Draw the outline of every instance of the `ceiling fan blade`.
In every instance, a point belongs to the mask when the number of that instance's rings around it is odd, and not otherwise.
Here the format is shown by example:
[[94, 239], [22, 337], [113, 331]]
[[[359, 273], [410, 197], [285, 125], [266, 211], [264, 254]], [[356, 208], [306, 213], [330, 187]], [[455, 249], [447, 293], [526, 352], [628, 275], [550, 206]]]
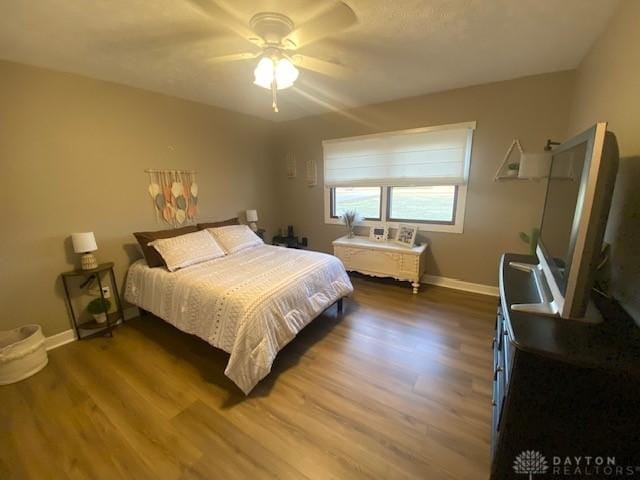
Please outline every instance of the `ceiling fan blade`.
[[108, 32], [102, 41], [104, 48], [119, 51], [125, 50], [130, 52], [158, 50], [162, 51], [169, 50], [173, 51], [190, 48], [199, 43], [206, 42], [210, 44], [217, 42], [227, 42], [235, 37], [231, 32], [212, 29], [210, 25], [206, 27], [169, 25], [145, 28], [145, 34], [141, 33], [141, 29], [137, 27], [133, 29], [120, 29]]
[[296, 54], [292, 58], [296, 66], [322, 74], [330, 77], [341, 78], [347, 77], [351, 70], [340, 64], [323, 60], [318, 58], [300, 54]]
[[261, 52], [257, 53], [244, 52], [242, 53], [232, 54], [214, 57], [207, 59], [207, 62], [211, 64], [215, 64], [231, 62], [252, 59], [256, 58], [261, 55]]
[[299, 48], [331, 34], [345, 29], [358, 22], [356, 16], [352, 9], [340, 0], [321, 13], [301, 25], [286, 36], [283, 42], [286, 48], [293, 49]]
[[257, 45], [261, 45], [262, 41], [248, 26], [244, 21], [240, 18], [228, 7], [222, 6], [218, 0], [187, 0], [195, 7], [209, 16], [222, 26], [234, 32], [249, 41]]

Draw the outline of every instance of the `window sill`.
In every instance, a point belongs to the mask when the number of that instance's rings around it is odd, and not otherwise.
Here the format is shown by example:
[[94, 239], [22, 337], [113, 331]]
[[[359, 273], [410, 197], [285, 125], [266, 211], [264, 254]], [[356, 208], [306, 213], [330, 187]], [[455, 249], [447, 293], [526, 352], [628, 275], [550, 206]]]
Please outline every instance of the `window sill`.
[[[387, 226], [391, 229], [396, 229], [401, 224], [415, 226], [422, 232], [432, 232], [455, 233], [463, 233], [463, 225], [459, 224], [452, 224], [454, 225], [444, 224], [416, 223], [407, 222], [379, 221], [364, 220], [357, 223], [355, 227], [364, 227]], [[325, 224], [344, 225], [341, 219], [337, 218], [325, 218]]]

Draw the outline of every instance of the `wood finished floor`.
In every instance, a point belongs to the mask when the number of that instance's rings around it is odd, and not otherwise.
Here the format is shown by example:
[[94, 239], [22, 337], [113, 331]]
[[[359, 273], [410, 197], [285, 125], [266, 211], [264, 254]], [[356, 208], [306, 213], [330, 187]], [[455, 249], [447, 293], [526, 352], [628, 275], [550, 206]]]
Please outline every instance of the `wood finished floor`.
[[345, 314], [337, 317], [335, 306], [308, 326], [279, 354], [271, 374], [246, 398], [223, 374], [227, 355], [153, 317], [135, 319], [116, 330], [115, 337], [76, 342], [50, 352], [50, 365], [33, 377], [17, 384], [0, 387], [0, 479], [258, 479], [262, 478], [311, 479], [487, 479], [489, 470], [489, 447], [492, 357], [491, 348], [496, 299], [427, 285], [415, 296], [407, 285], [354, 277], [355, 295], [345, 302]]

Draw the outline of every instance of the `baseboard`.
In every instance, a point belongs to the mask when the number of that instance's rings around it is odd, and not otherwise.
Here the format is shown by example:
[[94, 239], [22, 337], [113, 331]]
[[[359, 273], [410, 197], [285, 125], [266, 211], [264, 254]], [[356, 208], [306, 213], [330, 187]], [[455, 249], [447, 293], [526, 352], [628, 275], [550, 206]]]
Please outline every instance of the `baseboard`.
[[47, 351], [51, 350], [71, 342], [76, 340], [75, 330], [71, 329], [59, 333], [45, 338], [45, 347]]
[[499, 295], [499, 288], [495, 286], [468, 282], [450, 278], [426, 274], [422, 278], [422, 283], [445, 287], [475, 293], [498, 297]]
[[[73, 329], [69, 329], [67, 330], [53, 335], [45, 338], [45, 347], [47, 351], [57, 348], [71, 342], [75, 341], [77, 338]], [[125, 321], [135, 317], [139, 316], [139, 311], [137, 307], [131, 307], [123, 310]]]

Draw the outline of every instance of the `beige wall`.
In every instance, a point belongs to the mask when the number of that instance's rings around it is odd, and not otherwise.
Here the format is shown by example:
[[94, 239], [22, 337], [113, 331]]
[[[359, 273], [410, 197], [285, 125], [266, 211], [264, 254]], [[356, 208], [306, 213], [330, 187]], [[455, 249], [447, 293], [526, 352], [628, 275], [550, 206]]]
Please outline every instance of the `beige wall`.
[[[575, 72], [554, 73], [433, 94], [296, 120], [275, 125], [249, 116], [106, 82], [0, 61], [0, 160], [2, 164], [0, 259], [1, 329], [29, 322], [42, 323], [48, 336], [68, 329], [69, 323], [58, 274], [79, 264], [69, 245], [69, 232], [91, 230], [96, 232], [100, 261], [115, 261], [120, 287], [128, 264], [138, 256], [131, 231], [164, 228], [156, 221], [146, 189], [145, 168], [197, 169], [200, 188], [200, 218], [204, 220], [232, 217], [249, 208], [258, 208], [262, 224], [272, 236], [278, 225], [294, 224], [298, 234], [309, 236], [312, 248], [330, 252], [332, 240], [345, 232], [341, 226], [324, 224], [321, 143], [323, 139], [476, 120], [464, 233], [422, 233], [422, 237], [430, 242], [428, 273], [483, 284], [497, 284], [496, 265], [503, 251], [527, 251], [516, 235], [539, 223], [545, 184], [519, 181], [493, 182], [493, 176], [513, 136], [520, 138], [526, 150], [540, 151], [547, 138], [565, 139], [567, 131], [575, 133], [599, 120], [607, 120], [618, 138], [623, 158], [606, 238], [613, 243], [612, 280], [615, 292], [634, 313], [640, 312], [640, 236], [638, 232], [640, 168], [640, 57], [639, 2], [625, 1], [608, 29]], [[310, 157], [318, 162], [319, 186], [306, 187], [303, 166]], [[297, 157], [298, 178], [286, 179], [284, 154], [291, 152]]]
[[269, 160], [270, 123], [252, 117], [107, 82], [0, 61], [0, 159], [1, 163], [0, 216], [2, 231], [0, 238], [0, 330], [31, 322], [41, 323], [48, 336], [68, 329], [70, 325], [62, 295], [59, 273], [79, 265], [67, 239], [73, 231], [94, 231], [97, 239], [99, 261], [114, 261], [120, 285], [131, 259], [137, 256], [131, 231], [165, 228], [155, 218], [147, 191], [148, 179], [144, 172], [145, 168], [197, 169], [200, 188], [200, 220], [229, 218], [250, 207], [259, 209], [260, 223], [273, 233], [277, 214], [273, 192], [274, 179]]
[[[278, 178], [282, 223], [294, 225], [298, 233], [309, 237], [312, 248], [331, 252], [331, 241], [345, 233], [342, 225], [324, 225], [322, 173], [322, 140], [378, 132], [477, 120], [473, 144], [464, 233], [422, 233], [429, 242], [427, 273], [477, 283], [497, 285], [497, 266], [501, 252], [529, 250], [518, 238], [518, 231], [528, 231], [539, 223], [545, 190], [544, 183], [521, 181], [494, 182], [493, 178], [512, 139], [518, 137], [526, 150], [541, 151], [547, 138], [561, 139], [565, 138], [573, 81], [573, 72], [560, 72], [404, 99], [356, 109], [343, 114], [332, 113], [279, 124], [277, 129], [276, 154], [279, 165]], [[311, 158], [318, 162], [319, 186], [307, 188], [304, 175], [305, 161]], [[287, 152], [293, 153], [297, 158], [298, 176], [294, 179], [286, 179], [284, 157]]]
[[612, 261], [610, 267], [612, 292], [640, 322], [640, 188], [640, 94], [640, 2], [636, 0], [626, 0], [621, 4], [602, 37], [596, 42], [579, 67], [576, 78], [576, 89], [570, 116], [569, 132], [576, 133], [599, 121], [609, 121], [609, 129], [616, 134], [620, 150], [621, 160], [605, 239], [612, 244]]

